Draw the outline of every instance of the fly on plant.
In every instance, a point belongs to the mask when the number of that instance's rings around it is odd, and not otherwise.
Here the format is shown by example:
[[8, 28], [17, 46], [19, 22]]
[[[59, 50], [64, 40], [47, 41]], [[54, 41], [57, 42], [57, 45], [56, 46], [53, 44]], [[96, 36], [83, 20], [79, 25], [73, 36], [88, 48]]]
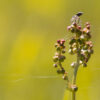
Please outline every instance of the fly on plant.
[[79, 17], [84, 13], [82, 12], [78, 12], [76, 15]]
[[71, 20], [72, 24], [73, 22], [79, 24], [80, 22], [80, 16], [83, 15], [83, 12], [79, 12], [73, 16]]

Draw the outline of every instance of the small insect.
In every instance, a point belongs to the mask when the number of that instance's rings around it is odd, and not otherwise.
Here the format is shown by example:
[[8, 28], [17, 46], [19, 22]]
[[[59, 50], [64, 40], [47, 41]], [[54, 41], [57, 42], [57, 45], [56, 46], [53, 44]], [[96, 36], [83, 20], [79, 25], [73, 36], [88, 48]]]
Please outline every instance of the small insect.
[[73, 16], [71, 20], [72, 24], [74, 22], [78, 24], [80, 23], [80, 16], [83, 15], [83, 12], [79, 12]]
[[76, 14], [79, 18], [79, 16], [83, 15], [83, 12], [79, 12]]

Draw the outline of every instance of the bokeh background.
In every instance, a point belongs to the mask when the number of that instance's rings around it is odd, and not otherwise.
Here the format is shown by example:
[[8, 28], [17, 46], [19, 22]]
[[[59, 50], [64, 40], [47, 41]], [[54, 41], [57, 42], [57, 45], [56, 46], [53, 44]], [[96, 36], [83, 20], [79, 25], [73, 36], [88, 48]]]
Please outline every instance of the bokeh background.
[[[66, 82], [62, 80], [61, 76], [56, 74], [56, 69], [54, 69], [52, 65], [53, 63], [52, 58], [54, 54], [55, 50], [54, 45], [57, 39], [64, 38], [68, 39], [72, 35], [66, 31], [66, 27], [70, 24], [70, 20], [73, 15], [80, 11], [84, 12], [84, 14], [81, 18], [83, 25], [88, 20], [91, 24], [92, 37], [93, 35], [92, 40], [94, 44], [94, 49], [95, 51], [90, 60], [87, 68], [80, 67], [78, 74], [77, 80], [77, 84], [79, 87], [77, 94], [77, 100], [99, 100], [100, 98], [100, 42], [100, 0], [0, 0], [0, 100], [71, 100], [71, 94], [66, 91]], [[71, 78], [72, 72], [70, 66], [69, 66], [72, 61], [75, 61], [75, 57], [72, 57], [67, 54], [66, 60], [64, 65], [69, 72]], [[65, 48], [68, 50], [68, 47]]]

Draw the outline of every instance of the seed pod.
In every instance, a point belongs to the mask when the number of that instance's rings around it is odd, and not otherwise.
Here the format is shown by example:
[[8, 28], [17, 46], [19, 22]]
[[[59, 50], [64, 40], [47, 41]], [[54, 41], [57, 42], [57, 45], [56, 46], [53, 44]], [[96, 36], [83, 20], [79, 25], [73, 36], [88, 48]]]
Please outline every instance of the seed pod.
[[86, 55], [88, 54], [88, 51], [83, 49], [81, 49], [81, 54]]
[[81, 35], [80, 38], [81, 40], [85, 40], [85, 36], [83, 35]]
[[55, 56], [59, 56], [59, 53], [57, 52], [56, 51]]
[[65, 68], [61, 69], [61, 73], [64, 74], [65, 73], [65, 69], [63, 69]]
[[75, 29], [73, 28], [71, 28], [71, 32], [74, 33], [75, 33]]
[[77, 27], [77, 24], [74, 22], [71, 24], [75, 27]]
[[84, 41], [80, 39], [77, 39], [77, 40], [80, 45], [84, 43]]
[[60, 56], [59, 57], [59, 61], [62, 62], [64, 61], [66, 57], [62, 55]]
[[58, 45], [60, 42], [60, 40], [57, 40]]
[[74, 33], [75, 33], [75, 26], [73, 25], [71, 25], [71, 32]]
[[82, 32], [83, 32], [83, 34], [91, 33], [90, 32], [90, 30], [86, 28], [84, 28]]
[[56, 50], [59, 51], [61, 50], [60, 45], [59, 48], [58, 46]]
[[69, 41], [70, 46], [71, 45], [77, 41], [73, 38]]
[[72, 91], [77, 91], [78, 89], [79, 88], [75, 85], [72, 85], [71, 87]]
[[68, 76], [67, 78], [67, 74], [64, 74], [62, 78], [65, 80], [67, 80]]
[[64, 43], [62, 42], [61, 41], [60, 46], [64, 46]]
[[93, 45], [91, 41], [87, 41], [86, 44], [90, 49], [91, 47], [92, 49]]
[[76, 27], [80, 30], [81, 30], [81, 26]]
[[84, 54], [80, 54], [80, 60], [83, 61], [84, 61], [85, 57], [85, 55]]
[[91, 49], [90, 49], [87, 51], [91, 54], [93, 54], [93, 50]]
[[89, 33], [88, 32], [86, 38], [87, 36], [87, 40], [89, 40], [91, 38], [91, 34]]
[[90, 25], [90, 24], [91, 23], [87, 22], [86, 21], [85, 26]]
[[55, 47], [59, 46], [58, 45], [58, 43], [55, 43]]
[[82, 33], [82, 31], [77, 28], [76, 31], [76, 36], [79, 37]]
[[65, 53], [66, 51], [67, 50], [62, 50], [62, 53]]
[[54, 62], [57, 62], [58, 60], [58, 56], [54, 56], [53, 59]]
[[65, 46], [63, 45], [62, 44], [61, 49], [65, 49]]
[[55, 68], [58, 67], [57, 64], [53, 64], [53, 65]]
[[63, 39], [60, 41], [63, 43], [65, 43], [65, 40]]
[[89, 29], [90, 29], [90, 25], [87, 25], [86, 28]]

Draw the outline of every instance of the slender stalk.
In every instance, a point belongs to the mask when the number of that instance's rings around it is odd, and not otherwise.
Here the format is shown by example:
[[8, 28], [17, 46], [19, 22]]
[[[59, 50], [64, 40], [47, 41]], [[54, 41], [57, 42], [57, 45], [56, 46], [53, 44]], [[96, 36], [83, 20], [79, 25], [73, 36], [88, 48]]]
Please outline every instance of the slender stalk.
[[77, 84], [76, 83], [77, 71], [78, 71], [79, 65], [79, 56], [77, 54], [77, 61], [76, 65], [74, 69], [73, 82], [73, 84]]
[[[74, 73], [72, 83], [74, 86], [76, 83], [77, 72], [79, 67], [79, 55], [77, 53], [77, 61], [76, 65], [74, 69]], [[72, 94], [72, 100], [76, 100], [76, 91], [73, 91]]]
[[72, 100], [75, 100], [76, 96], [75, 91], [73, 91], [72, 94]]

